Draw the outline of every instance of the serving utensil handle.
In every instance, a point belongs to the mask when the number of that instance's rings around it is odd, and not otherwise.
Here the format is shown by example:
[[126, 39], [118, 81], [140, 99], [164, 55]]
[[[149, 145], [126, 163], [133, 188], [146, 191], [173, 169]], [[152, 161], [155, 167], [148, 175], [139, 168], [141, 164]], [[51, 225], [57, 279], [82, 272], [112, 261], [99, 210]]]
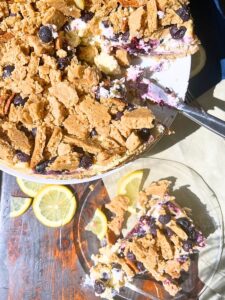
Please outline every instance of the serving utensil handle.
[[205, 111], [204, 110], [203, 108], [195, 107], [188, 105], [184, 103], [180, 103], [178, 107], [179, 112], [190, 119], [198, 124], [207, 128], [208, 129], [224, 138], [225, 138], [225, 121], [213, 116]]

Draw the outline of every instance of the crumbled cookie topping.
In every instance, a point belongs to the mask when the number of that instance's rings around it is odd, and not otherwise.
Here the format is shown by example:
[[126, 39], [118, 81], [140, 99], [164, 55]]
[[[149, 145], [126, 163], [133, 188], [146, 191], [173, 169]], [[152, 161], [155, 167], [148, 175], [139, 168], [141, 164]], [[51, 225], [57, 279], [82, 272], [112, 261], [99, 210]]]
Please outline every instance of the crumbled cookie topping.
[[[73, 173], [75, 177], [89, 176], [115, 166], [147, 146], [153, 140], [153, 128], [158, 126], [150, 110], [130, 105], [127, 101], [125, 69], [131, 65], [132, 56], [141, 54], [183, 56], [194, 52], [197, 44], [188, 7], [188, 1], [157, 0], [114, 0], [106, 1], [78, 0], [74, 1], [64, 0], [31, 0], [25, 1], [0, 1], [0, 116], [1, 120], [0, 149], [0, 159], [15, 164], [26, 161], [26, 165], [35, 172], [54, 175]], [[178, 49], [176, 54], [172, 45]], [[161, 40], [166, 35], [165, 43]]]
[[175, 201], [175, 197], [168, 195], [171, 182], [164, 180], [152, 183], [142, 191], [141, 191], [137, 200], [138, 212], [137, 211], [138, 220], [132, 228], [128, 229], [128, 233], [122, 237], [122, 229], [129, 210], [129, 199], [124, 196], [116, 196], [110, 203], [106, 204], [106, 208], [108, 208], [113, 216], [108, 225], [108, 229], [117, 235], [117, 240], [112, 243], [108, 240], [108, 245], [100, 249], [99, 254], [93, 256], [94, 265], [91, 269], [90, 273], [90, 277], [97, 295], [103, 298], [110, 299], [122, 287], [128, 282], [132, 281], [135, 274], [148, 274], [158, 281], [162, 283], [166, 291], [173, 297], [181, 290], [180, 280], [182, 272], [188, 272], [191, 262], [191, 254], [198, 252], [200, 248], [205, 246], [205, 239], [202, 234], [194, 225], [186, 210], [181, 208]]

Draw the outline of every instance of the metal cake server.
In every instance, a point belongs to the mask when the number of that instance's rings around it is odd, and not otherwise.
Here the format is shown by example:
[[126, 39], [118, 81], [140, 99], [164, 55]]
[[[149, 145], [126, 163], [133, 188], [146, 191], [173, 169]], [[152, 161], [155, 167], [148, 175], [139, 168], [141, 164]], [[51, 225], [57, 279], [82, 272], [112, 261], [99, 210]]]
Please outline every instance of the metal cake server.
[[[225, 138], [225, 121], [213, 116], [205, 111], [202, 107], [195, 106], [188, 104], [183, 100], [178, 98], [173, 92], [160, 86], [158, 83], [149, 80], [148, 91], [144, 96], [144, 99], [152, 101], [161, 105], [166, 105], [172, 109], [176, 109], [177, 111], [181, 113], [188, 118], [200, 125], [205, 127], [210, 130], [224, 138]], [[192, 102], [190, 98], [190, 92], [187, 95], [187, 102]]]

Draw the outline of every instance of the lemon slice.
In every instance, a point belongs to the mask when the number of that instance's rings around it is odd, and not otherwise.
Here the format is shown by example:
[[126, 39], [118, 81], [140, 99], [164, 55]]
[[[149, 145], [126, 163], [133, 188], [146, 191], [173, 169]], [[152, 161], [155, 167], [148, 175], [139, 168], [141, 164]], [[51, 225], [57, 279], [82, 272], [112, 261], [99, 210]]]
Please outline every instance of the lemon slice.
[[85, 229], [85, 230], [90, 231], [97, 236], [99, 240], [102, 240], [105, 236], [107, 232], [107, 219], [105, 215], [101, 210], [97, 208], [94, 215], [92, 219], [88, 224]]
[[47, 185], [39, 191], [34, 199], [33, 204], [33, 210], [35, 215], [40, 222], [44, 225], [50, 227], [59, 227], [64, 225], [70, 222], [75, 214], [76, 208], [76, 200], [72, 192], [67, 187], [59, 185]]
[[30, 197], [35, 197], [38, 191], [45, 186], [47, 185], [43, 184], [42, 184], [26, 180], [21, 178], [17, 178], [16, 181], [20, 188], [23, 192], [24, 193]]
[[29, 208], [32, 202], [32, 199], [30, 198], [15, 197], [11, 197], [10, 210], [10, 217], [12, 218], [20, 216]]
[[132, 172], [124, 176], [119, 180], [118, 185], [117, 194], [120, 195], [126, 195], [130, 200], [130, 205], [131, 207], [135, 206], [138, 196], [140, 190], [140, 186], [142, 181], [144, 171], [142, 170], [139, 170]]

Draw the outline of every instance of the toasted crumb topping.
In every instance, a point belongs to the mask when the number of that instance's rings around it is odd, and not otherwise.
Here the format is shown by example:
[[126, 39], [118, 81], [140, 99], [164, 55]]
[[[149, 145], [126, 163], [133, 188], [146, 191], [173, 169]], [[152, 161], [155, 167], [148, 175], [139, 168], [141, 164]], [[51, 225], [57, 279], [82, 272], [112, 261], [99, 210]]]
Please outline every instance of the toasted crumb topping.
[[[137, 200], [138, 207], [138, 211], [134, 212], [134, 206], [130, 207], [128, 198], [124, 196], [117, 196], [110, 201], [105, 207], [111, 211], [112, 218], [108, 224], [108, 228], [110, 233], [114, 232], [117, 237], [113, 243], [110, 239], [107, 245], [99, 250], [99, 254], [92, 256], [94, 264], [90, 272], [90, 277], [95, 290], [95, 294], [103, 298], [110, 299], [115, 289], [118, 292], [127, 282], [131, 282], [135, 274], [148, 274], [161, 283], [165, 289], [171, 296], [175, 296], [182, 288], [180, 279], [183, 272], [188, 272], [191, 264], [191, 254], [198, 252], [200, 248], [205, 246], [205, 240], [202, 233], [195, 226], [187, 212], [176, 203], [174, 197], [169, 195], [169, 189], [171, 186], [171, 182], [167, 180], [161, 180], [151, 184], [141, 191]], [[124, 222], [130, 210], [136, 216], [137, 222], [131, 214], [131, 221]], [[127, 228], [125, 235], [122, 235], [122, 229], [128, 225], [132, 223], [131, 228]], [[99, 289], [99, 281], [102, 285]], [[133, 274], [129, 271], [132, 270]]]
[[[1, 0], [0, 5], [0, 140], [1, 145], [0, 158], [15, 166], [24, 163], [25, 157], [17, 154], [18, 150], [27, 156], [24, 169], [53, 177], [72, 173], [72, 177], [84, 178], [114, 168], [149, 146], [160, 133], [153, 113], [148, 109], [137, 105], [129, 106], [126, 72], [127, 68], [132, 65], [133, 57], [141, 55], [152, 55], [153, 57], [174, 58], [194, 53], [197, 49], [198, 41], [193, 32], [193, 24], [188, 7], [188, 0], [123, 0], [95, 1], [91, 0], [73, 1], [44, 0], [10, 1]], [[139, 131], [153, 128], [157, 130], [147, 131], [148, 137], [143, 139], [143, 134]], [[80, 163], [85, 157], [91, 157], [91, 163]]]

